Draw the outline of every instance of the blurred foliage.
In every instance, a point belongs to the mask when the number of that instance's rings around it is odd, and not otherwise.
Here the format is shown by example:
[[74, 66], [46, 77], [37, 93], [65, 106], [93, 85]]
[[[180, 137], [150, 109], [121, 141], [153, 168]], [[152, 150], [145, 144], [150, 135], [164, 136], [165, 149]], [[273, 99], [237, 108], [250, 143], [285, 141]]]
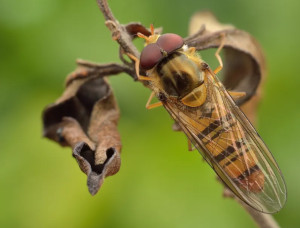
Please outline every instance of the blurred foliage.
[[[235, 201], [222, 198], [222, 187], [215, 179], [214, 173], [202, 160], [198, 152], [187, 152], [186, 138], [183, 134], [171, 131], [172, 120], [163, 109], [146, 111], [144, 107], [149, 92], [142, 85], [135, 83], [125, 74], [110, 79], [117, 96], [122, 115], [119, 128], [122, 136], [123, 147], [121, 171], [115, 176], [107, 179], [99, 193], [94, 197], [89, 195], [86, 185], [86, 177], [79, 169], [69, 149], [64, 149], [41, 137], [41, 113], [46, 104], [54, 101], [62, 91], [65, 76], [75, 68], [74, 59], [81, 58], [101, 62], [118, 61], [118, 46], [111, 38], [95, 1], [47, 0], [0, 0], [0, 136], [1, 140], [0, 193], [0, 227], [7, 227], [142, 227], [255, 227], [254, 223]], [[221, 22], [234, 24], [238, 28], [248, 31], [258, 39], [265, 51], [268, 63], [269, 74], [266, 82], [264, 98], [260, 106], [258, 130], [278, 161], [286, 180], [288, 189], [288, 201], [284, 209], [274, 216], [283, 227], [300, 227], [299, 209], [300, 201], [299, 163], [300, 159], [299, 147], [300, 105], [298, 93], [300, 78], [297, 74], [297, 68], [299, 57], [299, 14], [300, 2], [296, 0], [278, 1], [267, 0], [241, 1], [236, 0], [224, 1], [185, 0], [161, 1], [116, 0], [109, 3], [115, 15], [121, 23], [139, 21], [146, 25], [164, 26], [164, 32], [175, 32], [185, 37], [190, 16], [197, 10], [209, 9], [217, 15]], [[137, 42], [141, 49], [143, 43]]]

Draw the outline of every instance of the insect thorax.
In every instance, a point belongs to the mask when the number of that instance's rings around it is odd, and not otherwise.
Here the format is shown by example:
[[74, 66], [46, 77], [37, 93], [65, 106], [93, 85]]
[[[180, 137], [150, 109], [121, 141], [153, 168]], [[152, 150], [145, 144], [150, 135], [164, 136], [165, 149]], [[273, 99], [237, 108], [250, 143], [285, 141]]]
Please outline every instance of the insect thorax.
[[156, 72], [159, 78], [160, 85], [164, 91], [166, 93], [170, 96], [181, 98], [189, 93], [203, 82], [203, 77], [202, 72], [195, 62], [188, 58], [186, 54], [182, 52], [174, 52], [166, 57], [158, 64], [156, 68]]

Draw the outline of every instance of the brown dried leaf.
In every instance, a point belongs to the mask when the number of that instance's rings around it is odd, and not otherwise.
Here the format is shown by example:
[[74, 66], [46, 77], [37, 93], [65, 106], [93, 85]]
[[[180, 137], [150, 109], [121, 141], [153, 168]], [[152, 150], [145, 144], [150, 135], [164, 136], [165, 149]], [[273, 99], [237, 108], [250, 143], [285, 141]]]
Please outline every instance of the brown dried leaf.
[[220, 46], [222, 39], [222, 35], [225, 35], [224, 56], [224, 67], [222, 71], [224, 75], [224, 79], [223, 82], [226, 88], [233, 91], [240, 91], [246, 92], [246, 96], [241, 98], [237, 101], [238, 105], [242, 105], [247, 101], [251, 99], [251, 102], [247, 102], [245, 109], [250, 119], [254, 120], [254, 115], [253, 110], [255, 110], [260, 96], [256, 94], [261, 81], [265, 76], [265, 60], [261, 48], [255, 39], [251, 35], [244, 31], [238, 30], [231, 25], [227, 25], [219, 23], [213, 14], [207, 11], [205, 12], [197, 12], [191, 19], [189, 30], [190, 36], [185, 39], [185, 42], [190, 46], [196, 47], [197, 50], [202, 50], [212, 48], [216, 48]]
[[61, 97], [53, 104], [47, 107], [43, 113], [44, 136], [49, 138], [59, 143], [63, 146], [70, 146], [73, 150], [73, 155], [77, 161], [81, 170], [89, 176], [87, 182], [89, 191], [93, 195], [97, 193], [101, 186], [105, 177], [112, 175], [118, 172], [121, 163], [120, 159], [121, 145], [120, 136], [118, 132], [117, 127], [119, 116], [119, 110], [112, 91], [108, 83], [103, 76], [109, 73], [117, 73], [124, 70], [118, 68], [115, 64], [97, 65], [89, 66], [86, 62], [86, 66], [82, 64], [71, 74], [67, 77], [65, 90]]

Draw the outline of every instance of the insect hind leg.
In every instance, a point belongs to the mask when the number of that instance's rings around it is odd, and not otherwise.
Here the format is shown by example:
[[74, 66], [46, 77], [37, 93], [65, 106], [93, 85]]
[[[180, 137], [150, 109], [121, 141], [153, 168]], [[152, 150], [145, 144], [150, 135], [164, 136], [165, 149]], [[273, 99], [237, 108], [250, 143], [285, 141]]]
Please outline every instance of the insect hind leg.
[[152, 92], [146, 104], [146, 108], [149, 109], [151, 109], [162, 106], [162, 102], [158, 102], [151, 104], [150, 104], [152, 100], [154, 97], [155, 93], [153, 92]]
[[221, 71], [223, 67], [223, 63], [220, 55], [220, 52], [224, 46], [225, 42], [225, 35], [223, 32], [221, 35], [221, 43], [216, 52], [215, 51], [215, 56], [217, 59], [219, 63], [219, 66], [214, 70], [214, 74], [216, 74]]

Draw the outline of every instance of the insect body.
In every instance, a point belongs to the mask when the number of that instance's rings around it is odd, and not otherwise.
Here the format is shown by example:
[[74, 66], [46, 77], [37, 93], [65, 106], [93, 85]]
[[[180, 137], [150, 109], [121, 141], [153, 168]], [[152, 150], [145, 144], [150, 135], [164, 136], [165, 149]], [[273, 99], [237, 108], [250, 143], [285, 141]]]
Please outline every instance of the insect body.
[[[230, 95], [235, 96], [240, 94], [228, 92], [215, 75], [223, 67], [218, 53], [221, 49], [221, 45], [216, 54], [221, 64], [214, 72], [197, 54], [195, 48], [185, 45], [182, 38], [175, 34], [155, 35], [152, 27], [152, 35], [148, 37], [138, 35], [146, 39], [146, 45], [141, 54], [140, 60], [136, 59], [136, 68], [139, 79], [149, 81], [149, 86], [153, 91], [147, 104], [147, 109], [163, 105], [173, 119], [177, 122], [188, 138], [203, 156], [225, 184], [229, 188], [241, 199], [256, 210], [267, 213], [273, 213], [279, 211], [283, 206], [286, 200], [286, 188], [283, 178], [276, 162], [270, 152], [249, 121], [235, 103]], [[158, 97], [161, 102], [150, 105], [150, 102], [154, 95]], [[146, 76], [139, 76], [139, 68], [147, 72]]]

